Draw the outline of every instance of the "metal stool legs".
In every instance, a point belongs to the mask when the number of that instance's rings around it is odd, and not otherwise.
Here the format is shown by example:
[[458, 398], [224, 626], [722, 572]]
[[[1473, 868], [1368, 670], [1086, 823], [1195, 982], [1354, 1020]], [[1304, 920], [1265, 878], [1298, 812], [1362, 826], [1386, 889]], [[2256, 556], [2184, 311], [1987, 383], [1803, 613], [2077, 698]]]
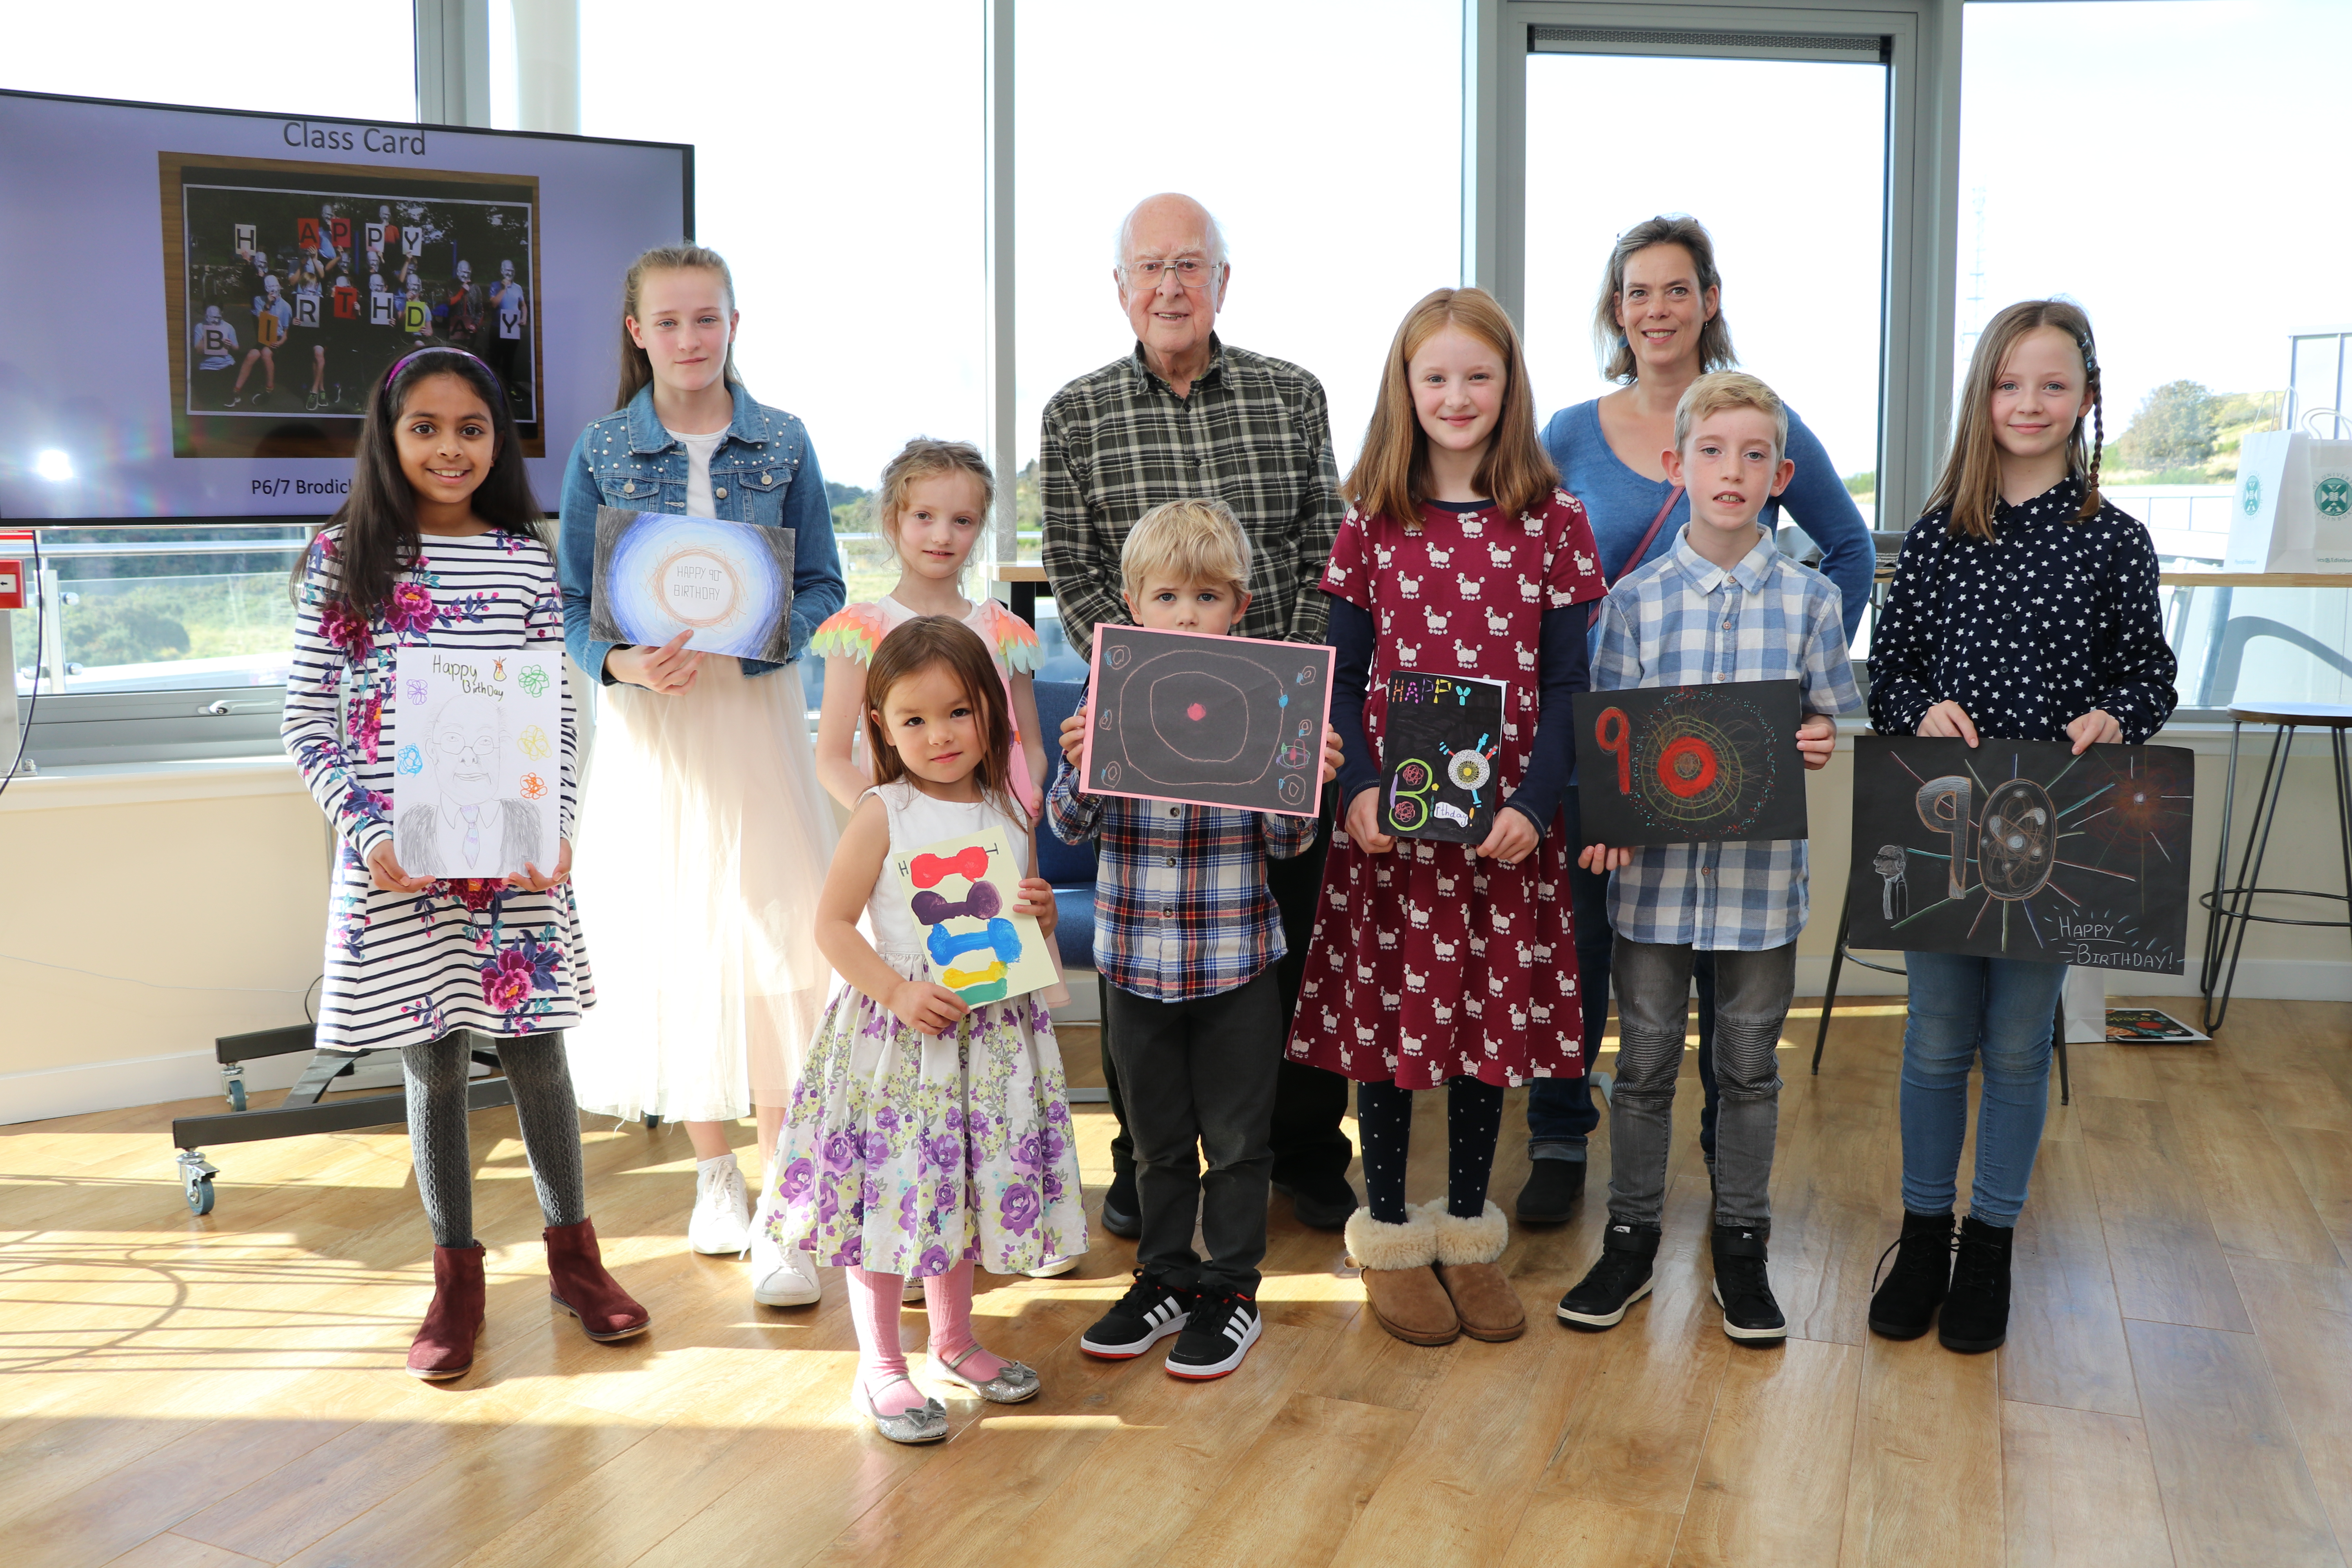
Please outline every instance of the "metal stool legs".
[[2281, 716], [2255, 798], [2248, 836], [2234, 884], [2223, 886], [2234, 805], [2234, 786], [2243, 721], [2233, 722], [2231, 749], [2213, 888], [2199, 900], [2210, 912], [2200, 972], [2204, 1029], [2216, 1035], [2226, 1017], [2249, 927], [2255, 922], [2352, 930], [2352, 921], [2305, 920], [2253, 912], [2257, 894], [2311, 898], [2345, 902], [2352, 913], [2352, 752], [2348, 752], [2346, 730], [2340, 725], [2327, 726], [2347, 893], [2261, 887], [2260, 877], [2283, 797], [2295, 721]]

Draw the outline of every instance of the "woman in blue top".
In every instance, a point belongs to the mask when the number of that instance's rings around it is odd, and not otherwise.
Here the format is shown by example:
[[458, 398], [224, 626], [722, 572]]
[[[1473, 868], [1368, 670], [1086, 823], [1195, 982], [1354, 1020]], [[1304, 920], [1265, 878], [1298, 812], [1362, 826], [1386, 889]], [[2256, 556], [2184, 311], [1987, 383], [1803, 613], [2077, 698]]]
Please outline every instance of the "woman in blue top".
[[[689, 652], [684, 631], [660, 648], [605, 641], [592, 634], [596, 519], [600, 505], [793, 530], [795, 542], [789, 650], [796, 660], [814, 628], [844, 604], [845, 593], [820, 468], [799, 419], [752, 400], [731, 366], [737, 317], [730, 275], [717, 253], [689, 245], [646, 252], [626, 277], [616, 411], [587, 426], [571, 454], [563, 489], [559, 560], [568, 650], [598, 686], [596, 725], [575, 875], [578, 900], [612, 940], [613, 962], [600, 962], [596, 1022], [571, 1037], [575, 1094], [583, 1109], [627, 1119], [648, 1113], [685, 1123], [698, 1156], [698, 1196], [687, 1234], [695, 1251], [734, 1255], [751, 1244], [748, 1184], [730, 1148], [727, 1122], [757, 1112], [762, 1158], [772, 1151], [802, 1054], [827, 1000], [831, 971], [814, 942], [816, 902], [835, 846], [834, 812], [816, 778], [805, 698], [794, 666]], [[773, 1247], [753, 1248], [754, 1298], [774, 1306], [815, 1301], [814, 1271], [788, 1262]]]
[[[1617, 392], [1558, 411], [1541, 434], [1544, 446], [1562, 475], [1562, 486], [1583, 503], [1610, 582], [1671, 548], [1689, 516], [1689, 500], [1667, 479], [1661, 458], [1674, 444], [1675, 410], [1684, 393], [1701, 374], [1738, 364], [1720, 302], [1720, 283], [1710, 236], [1695, 217], [1653, 216], [1623, 233], [1612, 249], [1593, 316], [1596, 347]], [[1761, 521], [1771, 529], [1784, 510], [1822, 550], [1821, 570], [1840, 587], [1848, 641], [1859, 626], [1875, 570], [1874, 548], [1865, 523], [1820, 441], [1790, 409], [1786, 453], [1796, 468], [1786, 491], [1766, 505]], [[1516, 1206], [1521, 1221], [1566, 1220], [1583, 1189], [1586, 1138], [1599, 1121], [1587, 1079], [1536, 1079], [1528, 1101], [1532, 1172]], [[1570, 879], [1586, 1040], [1600, 1040], [1608, 1008], [1612, 936], [1606, 912], [1606, 878], [1570, 865]], [[1714, 968], [1704, 952], [1695, 964], [1700, 1000], [1701, 1143], [1711, 1167], [1717, 1104], [1712, 1053]], [[1579, 839], [1578, 796], [1573, 786], [1563, 796], [1564, 828], [1571, 844]]]

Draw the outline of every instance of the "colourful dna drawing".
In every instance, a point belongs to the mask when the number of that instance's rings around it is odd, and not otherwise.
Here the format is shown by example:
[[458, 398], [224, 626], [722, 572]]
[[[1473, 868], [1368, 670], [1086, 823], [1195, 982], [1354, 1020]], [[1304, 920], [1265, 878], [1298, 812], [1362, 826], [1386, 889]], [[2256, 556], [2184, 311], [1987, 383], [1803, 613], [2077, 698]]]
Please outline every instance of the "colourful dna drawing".
[[[1022, 941], [1011, 920], [992, 916], [981, 931], [955, 934], [940, 925], [933, 925], [927, 944], [931, 960], [943, 968], [940, 982], [971, 1004], [1003, 999], [1009, 984], [1008, 963], [1022, 954]], [[948, 967], [962, 955], [972, 952], [993, 953], [993, 960], [976, 968], [960, 969]]]

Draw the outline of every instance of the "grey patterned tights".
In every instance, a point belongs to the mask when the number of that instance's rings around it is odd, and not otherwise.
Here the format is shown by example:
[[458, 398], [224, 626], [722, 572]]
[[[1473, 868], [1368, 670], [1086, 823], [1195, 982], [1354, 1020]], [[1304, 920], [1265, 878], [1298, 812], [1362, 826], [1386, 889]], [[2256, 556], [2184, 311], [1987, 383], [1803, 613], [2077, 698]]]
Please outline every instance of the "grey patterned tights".
[[[418, 1188], [437, 1247], [462, 1247], [473, 1246], [472, 1177], [467, 1103], [467, 1032], [457, 1029], [429, 1044], [404, 1047], [408, 1121]], [[545, 1221], [550, 1227], [575, 1225], [586, 1217], [578, 1119], [561, 1031], [495, 1038], [499, 1059], [510, 1084], [526, 1152]]]

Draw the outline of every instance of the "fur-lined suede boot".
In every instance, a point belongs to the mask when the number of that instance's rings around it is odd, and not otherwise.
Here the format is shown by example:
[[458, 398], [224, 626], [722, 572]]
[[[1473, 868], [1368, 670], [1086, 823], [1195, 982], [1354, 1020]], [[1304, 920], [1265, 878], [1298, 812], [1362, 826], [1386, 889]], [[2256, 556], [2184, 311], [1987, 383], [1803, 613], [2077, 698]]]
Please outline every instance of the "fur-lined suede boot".
[[1426, 1215], [1408, 1207], [1406, 1222], [1398, 1224], [1377, 1221], [1368, 1207], [1357, 1209], [1345, 1225], [1344, 1237], [1349, 1253], [1360, 1270], [1367, 1300], [1377, 1321], [1392, 1336], [1410, 1343], [1433, 1346], [1449, 1343], [1458, 1337], [1462, 1326], [1454, 1305], [1432, 1267], [1437, 1257], [1436, 1232]]
[[629, 1295], [604, 1268], [592, 1221], [583, 1220], [575, 1225], [544, 1229], [551, 1300], [579, 1319], [589, 1338], [601, 1342], [629, 1338], [647, 1329], [651, 1315]]
[[1503, 1342], [1518, 1338], [1527, 1328], [1523, 1306], [1497, 1262], [1508, 1243], [1509, 1230], [1504, 1214], [1490, 1198], [1478, 1217], [1466, 1219], [1451, 1215], [1443, 1198], [1423, 1206], [1436, 1235], [1436, 1275], [1452, 1301], [1464, 1332], [1484, 1342]]

